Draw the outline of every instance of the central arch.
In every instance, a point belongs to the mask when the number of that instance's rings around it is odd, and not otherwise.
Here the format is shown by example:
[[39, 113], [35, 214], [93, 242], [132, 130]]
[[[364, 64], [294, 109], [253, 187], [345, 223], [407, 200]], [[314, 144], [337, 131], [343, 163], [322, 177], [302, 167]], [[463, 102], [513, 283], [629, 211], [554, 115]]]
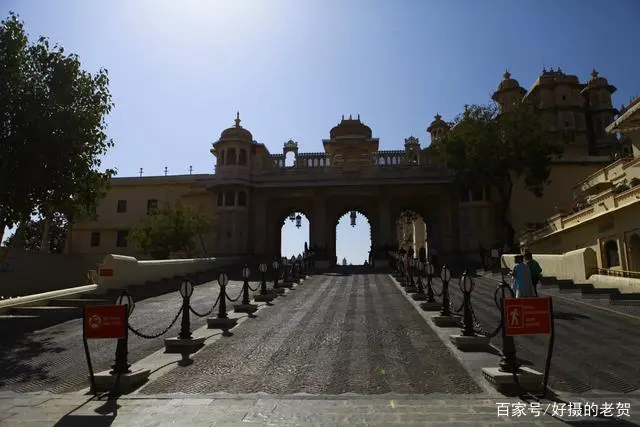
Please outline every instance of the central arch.
[[349, 265], [360, 265], [372, 263], [372, 231], [371, 222], [366, 214], [358, 210], [351, 210], [341, 215], [336, 223], [336, 258], [334, 261], [339, 265], [344, 265], [343, 260]]
[[[353, 211], [365, 218], [369, 222], [370, 234], [369, 238], [370, 242], [367, 252], [377, 247], [379, 230], [379, 212], [377, 208], [378, 199], [365, 197], [344, 197], [334, 198], [329, 201], [327, 211], [327, 226], [325, 231], [327, 234], [327, 257], [330, 264], [335, 265], [337, 261], [337, 226], [343, 216]], [[363, 260], [358, 262], [360, 264]]]

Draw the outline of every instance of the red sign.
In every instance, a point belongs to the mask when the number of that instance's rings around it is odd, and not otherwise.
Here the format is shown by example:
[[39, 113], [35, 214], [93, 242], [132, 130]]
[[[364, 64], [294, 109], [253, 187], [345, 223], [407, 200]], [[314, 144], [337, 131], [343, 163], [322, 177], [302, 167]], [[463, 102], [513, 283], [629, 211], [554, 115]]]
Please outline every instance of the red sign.
[[113, 269], [100, 269], [100, 271], [99, 275], [103, 277], [112, 277], [114, 272], [113, 273]]
[[124, 338], [126, 334], [126, 313], [124, 305], [116, 305], [114, 306], [97, 306], [85, 307], [84, 316], [84, 322], [85, 338], [91, 339]]
[[507, 336], [546, 334], [550, 334], [551, 330], [551, 322], [550, 297], [536, 297], [534, 298], [505, 298], [504, 302], [505, 330]]

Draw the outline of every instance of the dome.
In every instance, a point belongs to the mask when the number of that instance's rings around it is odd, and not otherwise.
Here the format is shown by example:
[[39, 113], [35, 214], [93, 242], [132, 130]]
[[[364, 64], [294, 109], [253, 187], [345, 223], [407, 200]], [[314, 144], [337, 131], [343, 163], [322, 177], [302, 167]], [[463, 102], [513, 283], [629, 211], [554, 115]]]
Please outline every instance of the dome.
[[503, 74], [503, 79], [500, 83], [497, 90], [498, 92], [503, 91], [511, 90], [515, 89], [519, 90], [523, 90], [523, 88], [522, 88], [517, 80], [511, 78], [511, 74], [507, 71]]
[[239, 112], [238, 111], [235, 121], [235, 126], [230, 128], [226, 129], [221, 133], [220, 140], [234, 140], [253, 141], [252, 134], [247, 130], [240, 126]]
[[345, 120], [343, 115], [341, 122], [338, 125], [331, 129], [330, 134], [330, 138], [333, 139], [338, 137], [353, 136], [360, 136], [368, 138], [372, 138], [372, 132], [371, 128], [370, 128], [360, 121], [359, 114], [357, 119], [352, 119], [351, 116]]
[[613, 86], [609, 84], [606, 78], [599, 76], [599, 73], [594, 69], [591, 74], [591, 80], [587, 84], [585, 89], [606, 88], [612, 92], [616, 90]]
[[434, 115], [434, 120], [427, 129], [427, 132], [431, 133], [433, 129], [434, 130], [438, 128], [444, 128], [448, 129], [449, 125], [445, 122], [439, 114]]

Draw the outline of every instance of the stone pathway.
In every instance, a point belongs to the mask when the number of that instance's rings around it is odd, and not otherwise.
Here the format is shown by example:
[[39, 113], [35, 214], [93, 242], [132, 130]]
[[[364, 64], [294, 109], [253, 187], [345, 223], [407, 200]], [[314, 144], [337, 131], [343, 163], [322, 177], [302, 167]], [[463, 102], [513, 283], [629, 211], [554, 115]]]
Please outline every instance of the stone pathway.
[[448, 392], [457, 394], [479, 393], [483, 391], [399, 290], [387, 274], [340, 276], [315, 276], [279, 300], [275, 306], [260, 312], [258, 318], [249, 320], [233, 330], [234, 336], [213, 343], [193, 357], [194, 363], [187, 367], [178, 367], [143, 388], [140, 392], [149, 394], [179, 392], [190, 393], [206, 393], [222, 391], [232, 393], [249, 393], [262, 392], [276, 394], [305, 393], [322, 394], [359, 393], [363, 394]]
[[[611, 418], [621, 411], [614, 405], [609, 414], [598, 410], [596, 415], [585, 417], [582, 410], [571, 415], [565, 404], [543, 401], [536, 405], [510, 399], [490, 399], [467, 396], [456, 396], [435, 394], [427, 396], [331, 396], [319, 397], [289, 396], [239, 396], [201, 395], [190, 397], [171, 395], [124, 397], [117, 400], [89, 400], [87, 396], [42, 394], [32, 395], [0, 394], [0, 426], [13, 427], [85, 426], [140, 427], [187, 426], [191, 427], [210, 426], [398, 426], [425, 426], [429, 427], [518, 425], [523, 426], [556, 426], [579, 425], [608, 426], [636, 426], [640, 415], [640, 406], [630, 406], [629, 417], [624, 415], [618, 420]], [[601, 402], [599, 408], [606, 407]]]

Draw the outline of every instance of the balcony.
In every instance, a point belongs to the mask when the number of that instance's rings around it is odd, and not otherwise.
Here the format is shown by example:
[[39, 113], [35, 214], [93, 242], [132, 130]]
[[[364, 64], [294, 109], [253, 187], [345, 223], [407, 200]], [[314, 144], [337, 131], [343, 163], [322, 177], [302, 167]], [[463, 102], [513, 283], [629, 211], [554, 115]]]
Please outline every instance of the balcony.
[[588, 194], [597, 194], [613, 186], [625, 177], [627, 169], [640, 164], [640, 158], [626, 157], [618, 160], [597, 171], [579, 183], [575, 188], [578, 191]]
[[551, 234], [565, 229], [573, 227], [590, 220], [635, 203], [640, 202], [640, 184], [623, 191], [610, 189], [594, 197], [591, 197], [588, 202], [577, 206], [571, 213], [560, 213], [549, 218], [546, 223], [538, 225], [536, 228], [525, 231], [519, 238], [521, 246], [547, 237]]

